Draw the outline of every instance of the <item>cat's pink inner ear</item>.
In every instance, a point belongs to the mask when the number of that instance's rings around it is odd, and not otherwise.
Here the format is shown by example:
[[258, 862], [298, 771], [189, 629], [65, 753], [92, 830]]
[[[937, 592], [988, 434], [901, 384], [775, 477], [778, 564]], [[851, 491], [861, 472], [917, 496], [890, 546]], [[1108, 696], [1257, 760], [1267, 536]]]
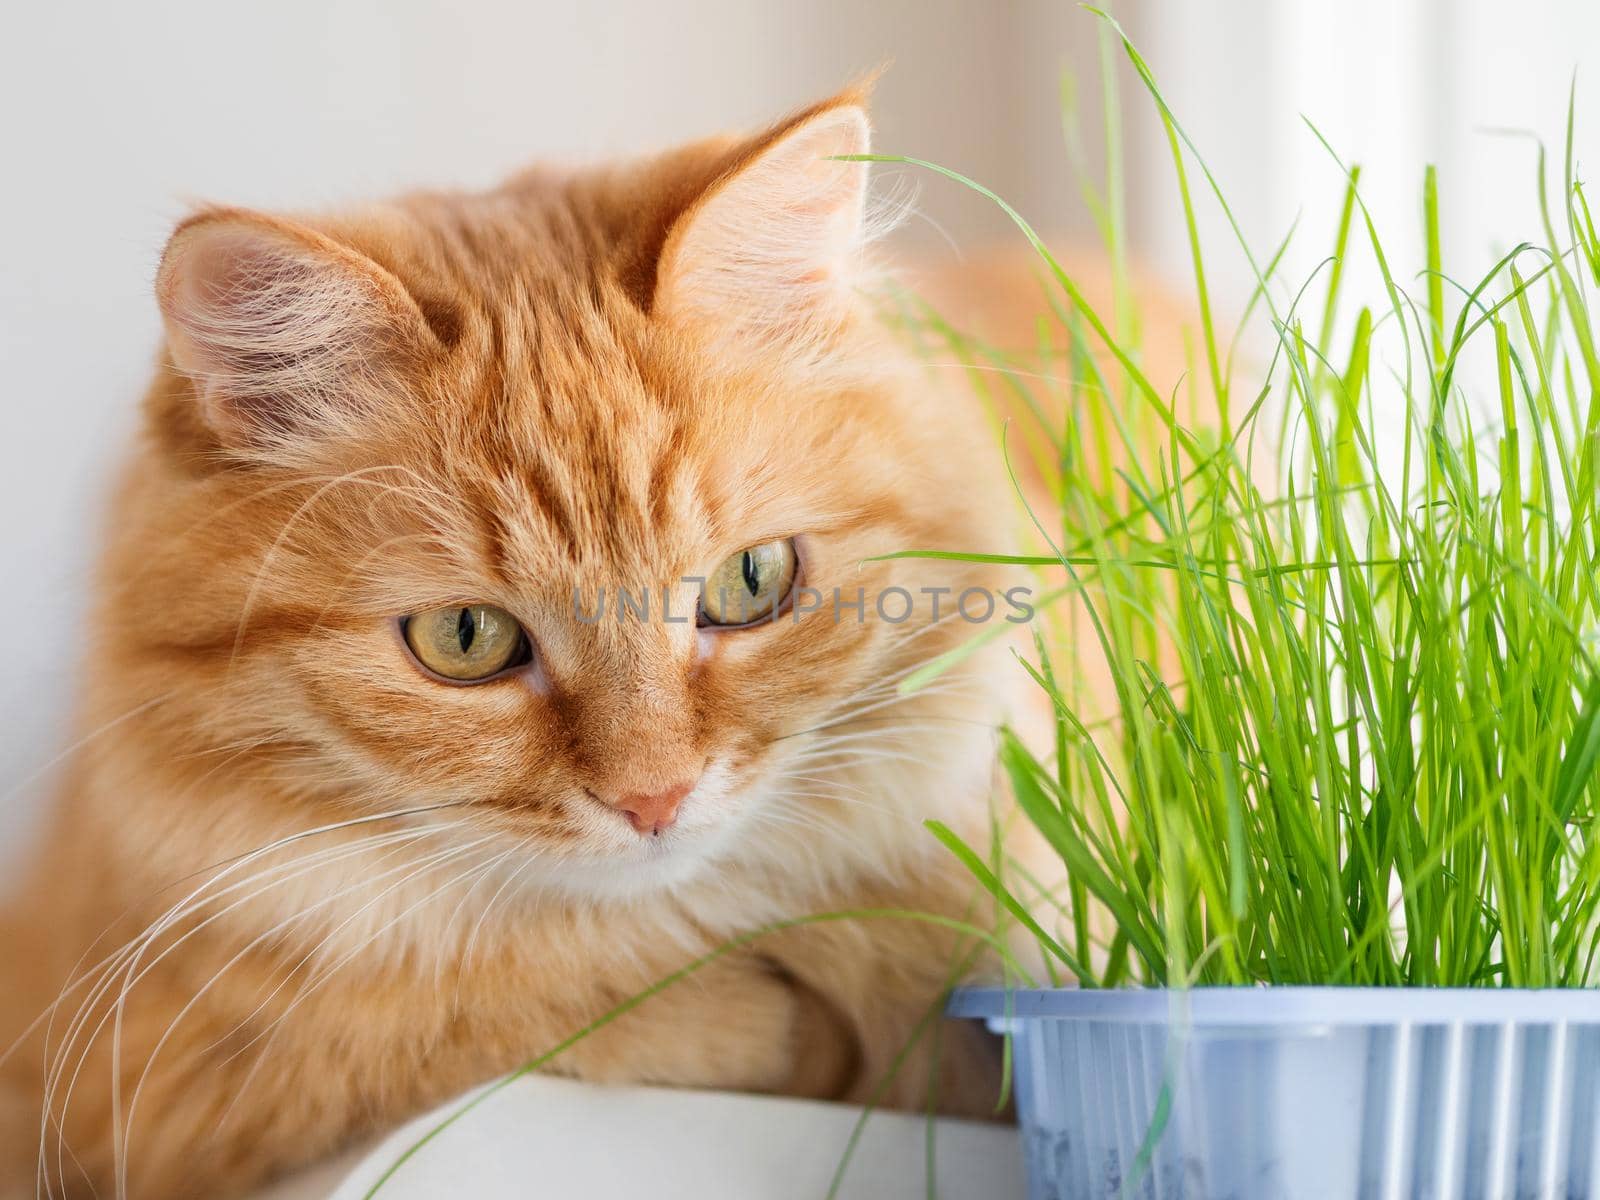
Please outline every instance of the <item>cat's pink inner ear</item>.
[[730, 335], [780, 336], [801, 332], [813, 322], [834, 316], [848, 299], [859, 262], [868, 167], [864, 162], [839, 161], [841, 156], [866, 154], [871, 146], [868, 119], [859, 104], [845, 104], [813, 114], [757, 150], [681, 215], [665, 243], [657, 271], [654, 311], [669, 321], [701, 323]]
[[157, 292], [174, 364], [192, 379], [203, 417], [225, 444], [240, 448], [272, 448], [303, 437], [349, 431], [370, 414], [376, 400], [378, 367], [422, 324], [400, 285], [374, 263], [310, 231], [259, 214], [225, 211], [203, 214], [182, 225], [167, 246], [157, 278]]

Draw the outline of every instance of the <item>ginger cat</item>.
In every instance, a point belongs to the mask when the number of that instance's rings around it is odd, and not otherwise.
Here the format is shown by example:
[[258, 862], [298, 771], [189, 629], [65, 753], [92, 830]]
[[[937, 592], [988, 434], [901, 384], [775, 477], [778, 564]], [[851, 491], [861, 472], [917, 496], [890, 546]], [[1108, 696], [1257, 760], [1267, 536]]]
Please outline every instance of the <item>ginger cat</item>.
[[[717, 139], [601, 170], [528, 172], [485, 194], [427, 194], [315, 219], [211, 208], [182, 223], [166, 249], [155, 285], [168, 336], [111, 525], [88, 647], [80, 744], [46, 844], [0, 917], [0, 1048], [18, 1039], [0, 1067], [0, 1194], [226, 1198], [526, 1062], [697, 956], [762, 925], [848, 908], [905, 909], [988, 923], [971, 877], [920, 825], [933, 816], [986, 845], [994, 729], [1026, 678], [993, 649], [907, 697], [896, 681], [976, 631], [951, 606], [969, 588], [997, 597], [1016, 579], [994, 566], [873, 558], [902, 548], [1004, 549], [1014, 519], [991, 436], [971, 400], [944, 394], [874, 320], [863, 294], [863, 202], [869, 130], [862, 94], [848, 91], [752, 137]], [[581, 1077], [861, 1099], [871, 1093], [975, 945], [952, 929], [882, 916], [798, 926], [751, 941], [568, 1049], [547, 1068]], [[997, 1100], [997, 1052], [969, 1025], [948, 1023], [937, 1055], [944, 1108], [986, 1114]], [[923, 1104], [934, 1058], [926, 1035], [886, 1093], [890, 1104]]]

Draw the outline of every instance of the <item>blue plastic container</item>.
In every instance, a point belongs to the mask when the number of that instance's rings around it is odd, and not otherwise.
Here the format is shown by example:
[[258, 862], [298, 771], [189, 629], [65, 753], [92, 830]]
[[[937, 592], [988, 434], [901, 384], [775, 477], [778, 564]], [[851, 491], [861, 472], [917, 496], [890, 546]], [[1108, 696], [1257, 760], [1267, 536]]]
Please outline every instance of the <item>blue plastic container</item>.
[[968, 989], [955, 994], [952, 1015], [981, 1018], [1014, 1038], [1016, 1094], [1031, 1200], [1084, 1200], [1127, 1196], [1156, 1200], [1600, 1200], [1600, 991], [1293, 988], [1110, 991]]

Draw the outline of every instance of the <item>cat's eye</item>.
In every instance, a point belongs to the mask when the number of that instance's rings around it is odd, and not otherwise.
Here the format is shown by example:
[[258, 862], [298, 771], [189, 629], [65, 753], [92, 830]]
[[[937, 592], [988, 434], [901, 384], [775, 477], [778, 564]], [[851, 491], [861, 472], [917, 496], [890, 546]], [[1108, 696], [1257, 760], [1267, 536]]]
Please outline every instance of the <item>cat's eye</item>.
[[506, 610], [487, 604], [449, 605], [406, 617], [402, 627], [405, 641], [420, 664], [441, 677], [455, 682], [479, 682], [526, 661], [532, 654], [529, 642], [520, 624]]
[[709, 626], [734, 627], [753, 623], [772, 616], [783, 604], [794, 584], [798, 560], [793, 540], [784, 539], [748, 548], [725, 559], [707, 578], [702, 588], [700, 607], [700, 623]]

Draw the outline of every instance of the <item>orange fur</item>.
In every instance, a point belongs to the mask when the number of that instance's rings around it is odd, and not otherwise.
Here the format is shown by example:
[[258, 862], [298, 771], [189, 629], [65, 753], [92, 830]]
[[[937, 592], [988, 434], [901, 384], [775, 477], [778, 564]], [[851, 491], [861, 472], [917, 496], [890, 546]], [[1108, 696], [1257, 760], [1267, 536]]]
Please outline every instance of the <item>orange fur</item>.
[[[109, 531], [74, 768], [37, 867], [1, 920], [0, 1040], [46, 1013], [0, 1068], [0, 1188], [30, 1189], [41, 1163], [55, 1195], [228, 1196], [524, 1062], [724, 939], [768, 923], [853, 907], [913, 909], [986, 922], [969, 876], [920, 826], [937, 816], [982, 845], [988, 829], [992, 738], [1020, 673], [979, 654], [923, 692], [902, 698], [894, 681], [973, 632], [967, 623], [814, 617], [714, 635], [664, 622], [573, 621], [573, 590], [673, 586], [680, 613], [693, 607], [693, 588], [676, 582], [762, 540], [799, 538], [804, 583], [823, 590], [1007, 586], [1002, 570], [953, 562], [872, 561], [899, 548], [1002, 549], [1011, 511], [980, 415], [957, 395], [941, 395], [870, 320], [856, 287], [859, 167], [819, 157], [865, 147], [859, 95], [845, 94], [751, 139], [721, 139], [600, 171], [527, 174], [484, 194], [423, 194], [336, 216], [294, 219], [209, 209], [179, 227], [157, 282], [170, 334]], [[793, 928], [738, 949], [571, 1048], [549, 1068], [587, 1078], [866, 1098], [946, 984], [962, 938], [945, 928], [880, 918]], [[515, 613], [538, 648], [535, 668], [474, 687], [441, 686], [409, 662], [394, 621], [429, 606], [480, 600]], [[947, 1109], [983, 1113], [996, 1097], [993, 1049], [970, 1028], [949, 1026], [938, 1055]], [[645, 839], [586, 797], [663, 790], [711, 765], [668, 837]], [[927, 1037], [886, 1095], [891, 1104], [920, 1104], [934, 1060]]]

